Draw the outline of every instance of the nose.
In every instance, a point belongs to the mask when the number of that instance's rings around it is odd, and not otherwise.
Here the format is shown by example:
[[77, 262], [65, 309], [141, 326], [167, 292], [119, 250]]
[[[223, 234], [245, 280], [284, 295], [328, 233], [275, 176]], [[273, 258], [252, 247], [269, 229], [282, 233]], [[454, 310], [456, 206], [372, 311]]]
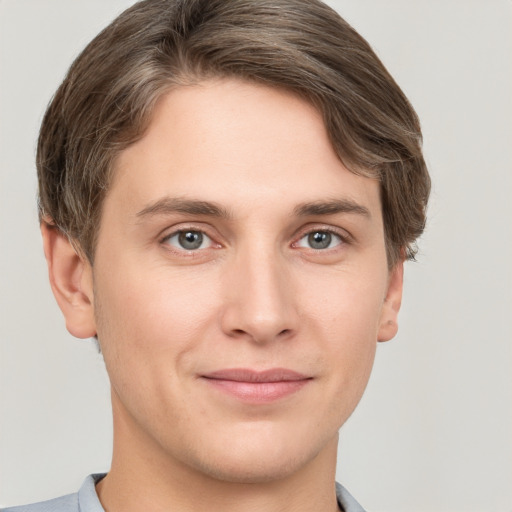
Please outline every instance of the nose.
[[222, 330], [230, 337], [245, 339], [258, 344], [263, 344], [277, 340], [290, 338], [296, 333], [298, 326], [298, 315], [293, 284], [286, 263], [281, 256], [270, 251], [249, 251], [244, 255], [240, 254], [227, 271], [224, 284], [225, 298], [221, 321]]

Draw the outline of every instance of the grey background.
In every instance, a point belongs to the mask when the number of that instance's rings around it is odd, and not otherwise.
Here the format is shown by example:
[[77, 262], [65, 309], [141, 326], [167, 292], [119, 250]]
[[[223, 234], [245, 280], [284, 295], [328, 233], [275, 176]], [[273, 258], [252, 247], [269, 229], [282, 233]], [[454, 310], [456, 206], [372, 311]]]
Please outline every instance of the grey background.
[[[434, 182], [429, 227], [420, 244], [419, 262], [407, 264], [404, 301], [398, 338], [379, 347], [373, 376], [361, 405], [342, 430], [338, 477], [370, 511], [512, 511], [512, 346], [510, 337], [512, 310], [512, 154], [512, 2], [508, 0], [330, 0], [332, 5], [367, 38], [416, 107], [423, 124], [426, 156]], [[131, 0], [0, 0], [0, 498], [0, 506], [44, 499], [77, 490], [86, 474], [108, 469], [111, 446], [111, 426], [107, 380], [100, 356], [90, 342], [73, 339], [67, 332], [48, 285], [36, 216], [35, 141], [44, 108], [78, 51]]]

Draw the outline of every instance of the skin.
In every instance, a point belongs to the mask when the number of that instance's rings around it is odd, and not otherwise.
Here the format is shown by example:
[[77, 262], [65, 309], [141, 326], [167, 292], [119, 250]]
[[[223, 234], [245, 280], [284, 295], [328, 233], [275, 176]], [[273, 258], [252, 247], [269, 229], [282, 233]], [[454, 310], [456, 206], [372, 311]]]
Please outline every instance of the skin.
[[[114, 449], [112, 469], [96, 488], [106, 511], [155, 510], [336, 511], [334, 485], [338, 431], [360, 400], [370, 375], [377, 341], [387, 341], [395, 335], [402, 290], [402, 262], [388, 270], [378, 182], [349, 172], [335, 155], [319, 113], [309, 104], [287, 92], [236, 80], [215, 80], [173, 90], [161, 99], [145, 137], [121, 153], [116, 163], [114, 180], [105, 200], [93, 268], [58, 231], [43, 223], [42, 228], [52, 287], [66, 319], [68, 330], [77, 337], [98, 335], [111, 383], [114, 420]], [[304, 386], [277, 399], [249, 400], [225, 391], [205, 377], [215, 371], [234, 368], [261, 370], [284, 368], [305, 375]], [[204, 238], [198, 249], [183, 249], [184, 232]], [[327, 239], [326, 247], [313, 244]]]

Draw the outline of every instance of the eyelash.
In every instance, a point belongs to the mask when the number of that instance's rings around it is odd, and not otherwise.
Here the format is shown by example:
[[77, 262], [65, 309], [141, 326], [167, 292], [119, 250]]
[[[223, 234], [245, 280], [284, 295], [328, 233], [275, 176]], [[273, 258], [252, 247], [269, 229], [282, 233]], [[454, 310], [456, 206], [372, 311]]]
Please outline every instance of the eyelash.
[[308, 229], [302, 232], [296, 242], [291, 245], [294, 247], [298, 247], [301, 240], [311, 235], [319, 233], [326, 233], [332, 236], [333, 235], [339, 239], [339, 243], [338, 243], [333, 247], [324, 248], [320, 249], [316, 249], [312, 247], [309, 247], [309, 250], [315, 251], [316, 253], [332, 251], [337, 249], [341, 246], [348, 244], [351, 240], [348, 234], [335, 229], [331, 227], [316, 227], [318, 228]]
[[[219, 248], [223, 246], [215, 242], [214, 237], [210, 236], [204, 228], [193, 226], [187, 226], [173, 231], [160, 239], [160, 243], [165, 246], [169, 250], [177, 254], [184, 255], [191, 257], [197, 256], [202, 251], [212, 248]], [[322, 226], [304, 229], [291, 245], [291, 247], [300, 248], [299, 243], [305, 238], [313, 234], [320, 233], [325, 233], [337, 237], [340, 241], [333, 247], [321, 248], [319, 249], [311, 247], [302, 247], [316, 253], [324, 253], [339, 250], [339, 246], [343, 246], [352, 242], [351, 236], [344, 231], [338, 230], [331, 227]], [[171, 245], [169, 242], [172, 238], [188, 232], [199, 233], [206, 237], [210, 240], [210, 247], [193, 249], [179, 248]]]
[[[186, 256], [191, 257], [197, 256], [199, 252], [212, 247], [212, 246], [221, 247], [221, 245], [215, 242], [213, 237], [208, 234], [204, 228], [200, 228], [193, 226], [188, 226], [173, 231], [160, 239], [160, 244], [166, 246], [166, 249], [177, 254]], [[191, 249], [187, 250], [186, 248], [180, 248], [173, 246], [168, 242], [175, 237], [186, 233], [199, 233], [206, 237], [210, 240], [210, 246], [206, 248]]]

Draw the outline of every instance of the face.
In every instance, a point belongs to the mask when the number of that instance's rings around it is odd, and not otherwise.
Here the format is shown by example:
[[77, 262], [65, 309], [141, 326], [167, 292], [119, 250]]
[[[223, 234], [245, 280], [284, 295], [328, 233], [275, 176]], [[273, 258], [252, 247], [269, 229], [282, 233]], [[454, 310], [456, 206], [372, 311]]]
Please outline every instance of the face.
[[98, 335], [111, 382], [117, 434], [126, 440], [124, 450], [139, 450], [225, 481], [257, 481], [282, 477], [308, 465], [322, 452], [335, 450], [337, 431], [355, 408], [368, 380], [378, 339], [389, 339], [401, 285], [398, 271], [388, 272], [378, 182], [350, 173], [335, 155], [320, 116], [313, 107], [289, 93], [241, 81], [219, 80], [176, 89], [160, 100], [146, 136], [119, 155], [114, 181], [105, 201], [92, 276], [93, 307], [90, 321]]

